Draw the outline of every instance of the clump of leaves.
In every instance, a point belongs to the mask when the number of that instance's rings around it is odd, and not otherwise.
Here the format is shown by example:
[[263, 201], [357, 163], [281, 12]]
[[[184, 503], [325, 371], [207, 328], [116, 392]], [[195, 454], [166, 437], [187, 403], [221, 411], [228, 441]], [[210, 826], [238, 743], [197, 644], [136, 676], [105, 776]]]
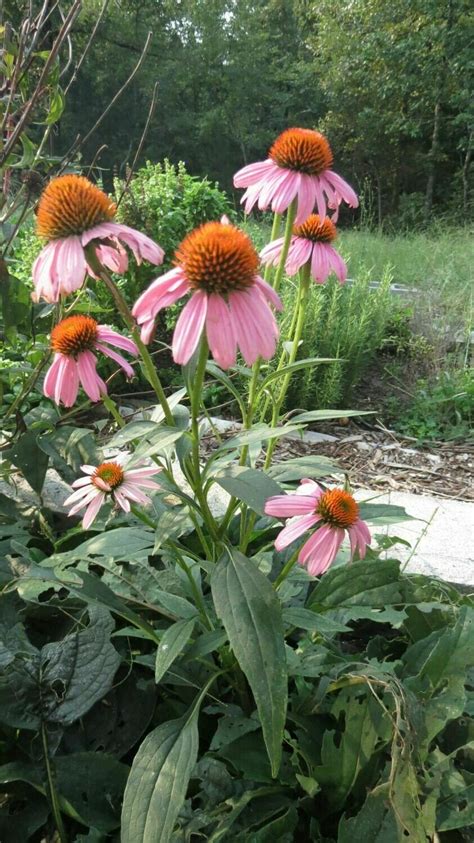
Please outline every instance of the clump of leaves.
[[[8, 763], [0, 768], [4, 794], [0, 814], [1, 840], [28, 840], [51, 829], [53, 796], [71, 839], [116, 840], [119, 826], [123, 843], [192, 840], [199, 837], [215, 841], [313, 840], [334, 843], [421, 840], [460, 841], [474, 819], [471, 799], [473, 750], [470, 657], [474, 611], [472, 600], [451, 586], [425, 577], [402, 575], [398, 562], [371, 551], [367, 560], [334, 567], [317, 582], [297, 567], [276, 593], [271, 582], [289, 556], [256, 547], [248, 557], [230, 548], [214, 567], [193, 561], [193, 527], [179, 520], [165, 493], [154, 505], [161, 514], [156, 531], [132, 523], [83, 537], [73, 528], [58, 541], [32, 532], [32, 513], [22, 513], [7, 499], [0, 499], [3, 553], [0, 640], [0, 719]], [[180, 534], [181, 560], [166, 545], [166, 536]], [[390, 518], [388, 508], [370, 506], [375, 521]]]
[[443, 439], [450, 440], [471, 437], [473, 428], [474, 380], [472, 369], [459, 369], [451, 371], [446, 371], [431, 379], [419, 379], [413, 392], [413, 400], [403, 414], [394, 420], [394, 426], [403, 433], [417, 437], [420, 441], [434, 439]]

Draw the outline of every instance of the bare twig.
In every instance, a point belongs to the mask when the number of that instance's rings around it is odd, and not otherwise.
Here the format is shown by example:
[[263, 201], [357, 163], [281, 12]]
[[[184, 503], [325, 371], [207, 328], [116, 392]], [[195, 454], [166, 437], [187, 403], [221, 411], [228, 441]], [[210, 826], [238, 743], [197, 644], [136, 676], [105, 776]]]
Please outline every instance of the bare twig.
[[147, 54], [153, 33], [149, 30], [142, 52], [138, 61], [134, 68], [124, 83], [114, 96], [88, 133], [82, 138], [79, 136], [63, 158], [63, 163], [60, 169], [60, 173], [64, 167], [66, 162], [80, 144], [84, 146], [100, 125], [106, 116], [127, 88], [139, 71]]
[[134, 173], [135, 167], [142, 150], [147, 133], [156, 107], [158, 87], [159, 82], [156, 82], [154, 86], [152, 97], [146, 121], [137, 149], [131, 166], [124, 185], [123, 189], [117, 202], [117, 207], [119, 207], [123, 197], [125, 194], [128, 188]]
[[78, 73], [88, 52], [97, 32], [99, 26], [103, 18], [109, 4], [110, 0], [104, 0], [103, 5], [93, 29], [83, 51], [83, 52], [76, 65], [73, 73], [69, 81], [64, 90], [66, 96], [71, 86], [75, 82]]

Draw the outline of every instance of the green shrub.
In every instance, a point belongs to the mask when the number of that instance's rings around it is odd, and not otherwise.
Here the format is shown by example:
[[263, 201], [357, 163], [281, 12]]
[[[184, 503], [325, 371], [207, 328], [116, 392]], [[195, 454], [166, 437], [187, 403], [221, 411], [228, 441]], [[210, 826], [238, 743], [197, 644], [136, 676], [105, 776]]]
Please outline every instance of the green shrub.
[[420, 379], [416, 385], [415, 396], [408, 408], [399, 416], [397, 412], [398, 407], [394, 407], [394, 425], [400, 432], [416, 437], [420, 440], [439, 439], [454, 439], [472, 436], [474, 397], [474, 384], [473, 369], [445, 371], [433, 379]]
[[[386, 271], [379, 286], [374, 289], [370, 289], [370, 276], [368, 272], [361, 273], [358, 278], [342, 286], [333, 279], [323, 286], [313, 285], [303, 337], [303, 344], [300, 357], [304, 358], [313, 356], [337, 358], [339, 362], [312, 367], [294, 376], [294, 385], [288, 400], [289, 406], [314, 409], [326, 406], [341, 406], [350, 400], [352, 391], [360, 380], [382, 343], [393, 309], [393, 300], [390, 291], [391, 275]], [[285, 306], [289, 312], [296, 293], [296, 285], [288, 282], [283, 293]]]
[[[122, 180], [115, 179], [115, 192], [117, 201], [123, 196], [120, 202], [116, 219], [146, 233], [156, 241], [165, 251], [165, 268], [169, 268], [176, 248], [189, 231], [206, 221], [217, 220], [224, 214], [231, 215], [232, 209], [226, 193], [218, 188], [218, 184], [190, 175], [182, 161], [175, 165], [166, 160], [162, 163], [148, 163], [137, 172], [124, 192], [125, 185]], [[156, 270], [148, 266], [129, 272], [130, 280], [140, 284], [139, 292]]]

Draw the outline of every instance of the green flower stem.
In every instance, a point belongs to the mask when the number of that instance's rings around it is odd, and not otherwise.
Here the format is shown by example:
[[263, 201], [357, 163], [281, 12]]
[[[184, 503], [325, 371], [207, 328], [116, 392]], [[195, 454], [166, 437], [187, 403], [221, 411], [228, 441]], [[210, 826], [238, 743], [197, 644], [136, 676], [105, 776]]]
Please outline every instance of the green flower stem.
[[101, 278], [109, 290], [118, 309], [138, 348], [143, 364], [147, 379], [154, 390], [163, 410], [167, 424], [175, 427], [175, 422], [154, 364], [147, 347], [141, 340], [139, 330], [125, 300], [110, 276], [98, 259], [93, 245], [89, 244], [85, 249], [88, 264], [96, 275]]
[[120, 413], [116, 404], [111, 397], [107, 394], [102, 394], [102, 402], [107, 410], [114, 419], [120, 428], [122, 428], [125, 426], [125, 422]]
[[[306, 317], [306, 312], [310, 289], [310, 263], [308, 262], [300, 271], [300, 284], [297, 305], [298, 311], [298, 315], [294, 332], [291, 342], [292, 346], [288, 361], [288, 365], [294, 364], [297, 356], [299, 345], [302, 335]], [[271, 423], [272, 428], [278, 423], [280, 412], [286, 396], [291, 379], [291, 373], [287, 373], [283, 379], [279, 395], [274, 404]], [[272, 456], [276, 445], [277, 439], [272, 439], [269, 443], [266, 457], [264, 465], [264, 469], [268, 469], [271, 463]]]
[[285, 229], [281, 253], [279, 262], [273, 281], [273, 288], [278, 292], [284, 273], [285, 265], [291, 241], [293, 226], [297, 210], [297, 197], [291, 203], [288, 209], [287, 213]]
[[156, 523], [134, 504], [131, 504], [131, 512], [140, 520], [147, 526], [155, 530], [156, 528]]
[[190, 569], [185, 560], [177, 550], [176, 546], [173, 542], [170, 547], [174, 554], [177, 562], [187, 576], [194, 598], [196, 606], [198, 609], [204, 626], [211, 632], [214, 628], [214, 627], [208, 616], [204, 602], [200, 591]]
[[282, 570], [278, 576], [273, 583], [275, 590], [277, 590], [287, 577], [293, 568], [297, 561], [300, 550], [300, 547], [295, 552], [290, 558], [284, 566]]
[[44, 758], [48, 782], [48, 787], [52, 811], [56, 827], [59, 837], [61, 843], [67, 843], [67, 838], [65, 830], [59, 805], [59, 798], [56, 790], [52, 768], [50, 760], [49, 749], [47, 737], [46, 726], [42, 722], [41, 729], [42, 741]]
[[[270, 243], [277, 239], [280, 232], [280, 228], [282, 216], [282, 214], [275, 212], [273, 220], [272, 228], [270, 238]], [[269, 283], [272, 270], [272, 267], [270, 263], [267, 263], [264, 273], [264, 280]]]
[[210, 533], [214, 539], [219, 540], [219, 532], [214, 517], [209, 508], [203, 485], [200, 464], [200, 456], [199, 447], [200, 443], [199, 430], [199, 412], [201, 404], [202, 392], [204, 382], [209, 350], [206, 338], [204, 334], [201, 339], [200, 344], [197, 364], [193, 382], [189, 387], [190, 392], [191, 412], [192, 456], [192, 464], [193, 490], [200, 505], [202, 514]]

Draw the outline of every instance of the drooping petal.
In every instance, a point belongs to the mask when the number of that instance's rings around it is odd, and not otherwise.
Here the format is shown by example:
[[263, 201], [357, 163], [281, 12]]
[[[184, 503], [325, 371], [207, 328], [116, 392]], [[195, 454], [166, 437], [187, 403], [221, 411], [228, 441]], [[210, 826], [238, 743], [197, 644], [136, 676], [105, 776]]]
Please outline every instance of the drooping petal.
[[62, 401], [65, 407], [72, 407], [76, 401], [79, 388], [79, 376], [76, 361], [72, 358], [67, 358], [67, 362], [64, 371], [61, 389], [61, 395]]
[[260, 253], [261, 261], [265, 264], [277, 265], [279, 261], [283, 245], [284, 238], [280, 237], [269, 243], [264, 247]]
[[84, 351], [77, 355], [77, 364], [80, 381], [84, 390], [93, 403], [99, 401], [101, 396], [103, 383], [99, 377], [96, 370], [96, 356], [90, 351]]
[[97, 496], [90, 502], [84, 515], [83, 522], [83, 528], [88, 529], [95, 519], [101, 507], [105, 500], [105, 493], [99, 492]]
[[347, 277], [347, 266], [344, 260], [334, 248], [328, 245], [328, 260], [337, 277], [340, 283], [343, 284]]
[[283, 308], [283, 304], [279, 296], [276, 292], [264, 279], [259, 276], [255, 276], [254, 281], [255, 285], [269, 302], [274, 306], [277, 311], [281, 311]]
[[290, 519], [286, 526], [279, 533], [275, 541], [275, 547], [277, 551], [281, 551], [310, 529], [321, 519], [313, 511], [312, 513]]
[[118, 487], [114, 492], [114, 499], [119, 505], [126, 513], [130, 512], [131, 508], [130, 503], [127, 497], [121, 493], [120, 489]]
[[298, 272], [300, 268], [306, 264], [311, 258], [313, 244], [309, 239], [298, 237], [294, 237], [290, 245], [287, 258], [285, 265], [285, 269], [288, 275], [292, 276]]
[[312, 177], [304, 173], [300, 173], [300, 181], [298, 191], [298, 200], [297, 213], [295, 219], [295, 224], [299, 225], [305, 222], [312, 212], [314, 208], [316, 198], [314, 188]]
[[313, 251], [311, 263], [311, 274], [318, 283], [324, 283], [330, 273], [330, 266], [327, 253], [327, 249], [331, 247], [324, 243], [313, 243]]
[[82, 287], [86, 274], [86, 263], [83, 249], [81, 243], [80, 237], [75, 234], [57, 241], [58, 249], [53, 270], [53, 275], [57, 276], [57, 281], [60, 293], [69, 294]]
[[105, 222], [97, 225], [82, 234], [82, 243], [84, 246], [92, 240], [96, 239], [101, 240], [111, 238], [115, 238], [124, 243], [130, 248], [134, 255], [138, 264], [144, 259], [156, 265], [162, 264], [164, 253], [162, 248], [146, 235], [124, 224], [112, 222]]
[[176, 325], [172, 341], [173, 357], [174, 361], [179, 364], [184, 365], [188, 362], [195, 350], [202, 334], [207, 312], [208, 298], [205, 292], [199, 290], [194, 293], [183, 309]]
[[125, 372], [128, 378], [132, 378], [135, 373], [133, 368], [123, 356], [104, 345], [100, 343], [95, 344], [96, 349], [101, 351], [105, 355], [114, 360]]
[[136, 356], [138, 355], [138, 350], [134, 341], [103, 325], [97, 325], [97, 340], [110, 344], [118, 348], [121, 348]]
[[60, 293], [56, 275], [52, 272], [58, 250], [58, 241], [52, 241], [44, 247], [34, 262], [32, 269], [32, 276], [35, 289], [32, 294], [32, 299], [36, 302], [42, 299], [51, 303], [59, 301]]
[[141, 328], [141, 340], [146, 343], [150, 341], [154, 328], [154, 320], [162, 308], [170, 306], [189, 291], [189, 284], [184, 273], [181, 268], [175, 268], [153, 282], [140, 296], [133, 307], [132, 312]]
[[132, 501], [146, 505], [150, 503], [150, 499], [143, 493], [141, 492], [139, 487], [137, 484], [125, 482], [121, 484], [120, 489], [121, 493]]
[[357, 195], [351, 186], [340, 176], [332, 170], [327, 170], [324, 174], [325, 179], [333, 189], [336, 193], [337, 192], [348, 205], [353, 208], [357, 208], [359, 204]]
[[55, 401], [56, 384], [61, 368], [62, 355], [57, 353], [54, 357], [53, 361], [46, 374], [43, 385], [43, 392], [45, 396]]
[[214, 359], [222, 369], [226, 369], [236, 364], [236, 348], [237, 346], [231, 314], [228, 306], [223, 297], [217, 294], [211, 294], [208, 298], [208, 306], [206, 320], [206, 332], [209, 345], [212, 355]]
[[235, 333], [238, 345], [247, 365], [253, 365], [258, 358], [270, 359], [275, 351], [278, 334], [278, 327], [274, 318], [273, 314], [258, 288], [254, 287], [250, 290], [236, 291], [230, 292], [229, 299]]
[[272, 516], [284, 518], [304, 515], [310, 513], [314, 513], [315, 509], [315, 497], [304, 495], [288, 494], [271, 497], [266, 501], [264, 509], [265, 513]]
[[340, 528], [334, 527], [324, 524], [311, 536], [302, 548], [297, 561], [302, 565], [307, 566], [308, 572], [313, 576], [323, 573], [330, 565], [333, 561], [342, 542], [344, 537], [344, 530]]

